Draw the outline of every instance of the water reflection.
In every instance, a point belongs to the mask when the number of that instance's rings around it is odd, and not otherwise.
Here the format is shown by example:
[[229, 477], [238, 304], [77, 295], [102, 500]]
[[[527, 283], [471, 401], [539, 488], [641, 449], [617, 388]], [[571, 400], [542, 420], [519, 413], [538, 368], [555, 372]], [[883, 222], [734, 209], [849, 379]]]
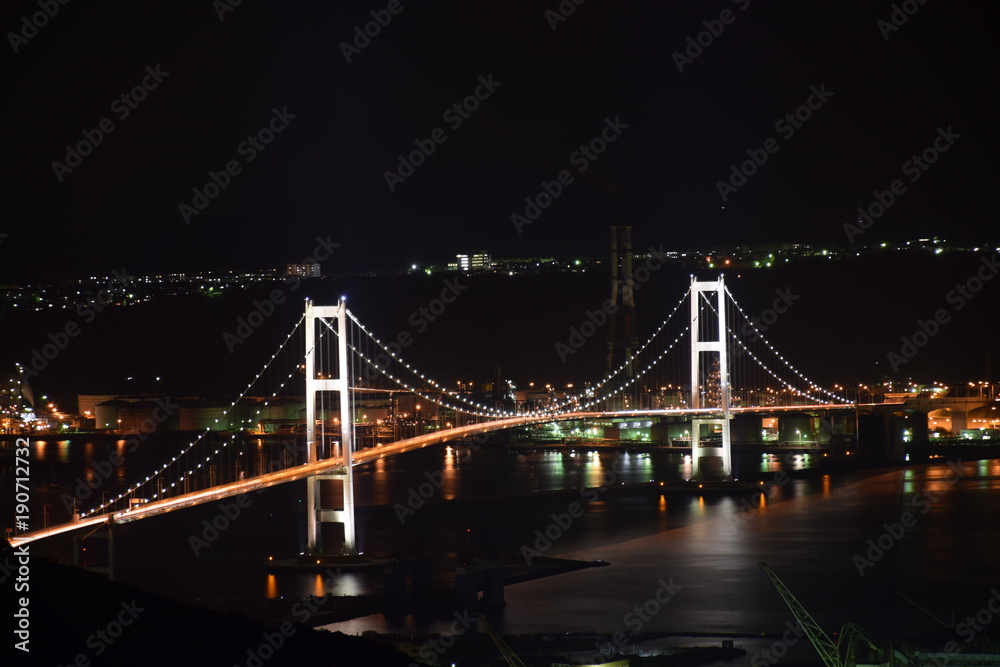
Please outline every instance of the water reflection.
[[[687, 587], [648, 627], [649, 631], [703, 628], [759, 633], [761, 575], [754, 567], [761, 558], [770, 561], [830, 618], [889, 619], [899, 609], [870, 606], [867, 590], [883, 590], [897, 575], [907, 578], [906, 591], [925, 579], [950, 596], [955, 581], [981, 581], [985, 591], [994, 585], [1000, 540], [996, 540], [995, 498], [1000, 482], [1000, 461], [968, 462], [958, 484], [948, 484], [955, 474], [942, 459], [936, 466], [914, 466], [901, 473], [837, 473], [800, 477], [752, 498], [753, 504], [765, 509], [733, 529], [730, 519], [745, 509], [740, 498], [662, 495], [655, 487], [600, 495], [546, 555], [569, 558], [606, 559], [613, 565], [507, 587], [501, 625], [510, 631], [579, 630], [584, 627], [621, 628], [623, 614], [650, 595], [652, 582], [669, 575]], [[435, 447], [357, 467], [358, 532], [365, 551], [379, 558], [430, 548], [455, 560], [467, 555], [466, 528], [473, 527], [473, 548], [515, 554], [534, 530], [550, 524], [552, 512], [563, 512], [582, 486], [601, 486], [614, 475], [615, 484], [690, 478], [691, 457], [672, 449], [626, 455], [609, 450], [509, 452], [486, 445], [477, 449]], [[268, 490], [245, 511], [259, 531], [234, 531], [212, 545], [213, 557], [233, 565], [222, 578], [192, 557], [186, 536], [216, 509], [184, 510], [153, 521], [126, 525], [136, 538], [118, 542], [133, 565], [132, 578], [154, 590], [175, 589], [190, 595], [296, 597], [327, 594], [352, 595], [374, 591], [382, 585], [380, 571], [262, 574], [258, 566], [271, 553], [297, 553], [303, 527], [300, 489], [287, 485]], [[948, 490], [892, 554], [893, 561], [880, 562], [860, 580], [851, 558], [890, 521], [897, 521], [914, 493], [926, 488]], [[82, 442], [34, 442], [39, 457], [71, 463], [53, 467], [53, 480], [73, 485], [113, 452], [126, 453], [120, 440], [94, 438], [88, 462]], [[733, 460], [745, 470], [771, 473], [807, 469], [822, 459], [778, 450], [774, 455], [737, 451]], [[402, 526], [392, 506], [437, 471], [447, 478], [434, 499], [455, 498], [452, 502], [428, 503]], [[425, 632], [438, 621], [410, 618], [353, 621], [344, 628]], [[170, 445], [131, 454], [132, 478], [146, 474]], [[835, 607], [824, 594], [830, 587], [856, 594], [848, 608]], [[124, 482], [118, 475], [100, 488], [116, 495]], [[441, 571], [454, 576], [453, 562], [441, 556]], [[951, 609], [953, 600], [932, 600], [927, 604]], [[62, 511], [57, 494], [43, 501]], [[567, 492], [538, 496], [535, 489]], [[167, 563], [155, 561], [173, 547]], [[491, 497], [506, 498], [503, 502], [477, 502]], [[983, 604], [973, 595], [972, 610]]]
[[458, 477], [456, 461], [457, 458], [455, 450], [450, 446], [446, 446], [444, 454], [444, 461], [442, 467], [442, 483], [440, 493], [445, 500], [451, 500], [458, 497]]

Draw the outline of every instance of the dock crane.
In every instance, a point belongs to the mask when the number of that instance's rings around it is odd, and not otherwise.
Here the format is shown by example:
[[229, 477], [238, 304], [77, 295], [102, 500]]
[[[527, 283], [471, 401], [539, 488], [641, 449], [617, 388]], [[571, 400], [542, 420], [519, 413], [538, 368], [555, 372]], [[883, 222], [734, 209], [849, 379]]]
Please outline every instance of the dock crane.
[[476, 614], [477, 618], [482, 624], [488, 635], [498, 648], [509, 667], [525, 667], [524, 663], [513, 651], [502, 638], [488, 622], [482, 614]]
[[[849, 622], [843, 623], [840, 634], [840, 645], [829, 637], [773, 570], [761, 561], [760, 566], [770, 579], [817, 651], [827, 667], [855, 667], [857, 647], [862, 644], [866, 645], [878, 655], [879, 649], [870, 635], [859, 626]], [[846, 648], [842, 657], [841, 648]]]

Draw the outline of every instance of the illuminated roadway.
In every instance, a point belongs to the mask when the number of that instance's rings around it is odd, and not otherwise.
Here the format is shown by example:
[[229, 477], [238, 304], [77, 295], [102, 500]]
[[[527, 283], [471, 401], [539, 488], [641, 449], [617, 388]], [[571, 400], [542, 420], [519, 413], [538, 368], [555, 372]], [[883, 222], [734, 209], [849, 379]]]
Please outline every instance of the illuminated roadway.
[[[14, 547], [79, 529], [98, 526], [112, 520], [116, 523], [126, 523], [184, 508], [217, 501], [234, 496], [344, 468], [343, 457], [336, 457], [316, 461], [195, 492], [146, 503], [131, 509], [90, 516], [48, 528], [26, 532], [13, 537], [10, 541]], [[549, 415], [518, 417], [446, 429], [355, 452], [353, 456], [353, 466], [382, 458], [482, 433], [551, 422], [622, 417], [716, 414], [722, 412], [717, 408], [699, 409], [672, 409], [601, 412], [577, 412]], [[854, 404], [730, 408], [730, 413], [802, 411], [854, 409]]]

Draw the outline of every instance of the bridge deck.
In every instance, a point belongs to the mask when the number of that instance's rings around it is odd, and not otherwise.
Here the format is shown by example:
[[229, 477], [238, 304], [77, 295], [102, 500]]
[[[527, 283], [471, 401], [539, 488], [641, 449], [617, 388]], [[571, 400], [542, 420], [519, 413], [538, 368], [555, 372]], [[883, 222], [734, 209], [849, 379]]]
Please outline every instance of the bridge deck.
[[[92, 516], [43, 529], [26, 532], [12, 537], [11, 544], [15, 547], [38, 540], [111, 521], [122, 523], [139, 520], [180, 509], [207, 503], [344, 468], [343, 457], [325, 459], [194, 492], [147, 503], [131, 509]], [[531, 425], [560, 421], [581, 420], [614, 417], [625, 417], [708, 414], [720, 413], [716, 408], [694, 409], [635, 410], [611, 412], [577, 412], [512, 418], [453, 428], [402, 440], [395, 443], [354, 452], [352, 464], [356, 465], [442, 443], [467, 438], [474, 435]], [[848, 409], [853, 405], [825, 405], [819, 405], [766, 408], [732, 408], [732, 413]]]

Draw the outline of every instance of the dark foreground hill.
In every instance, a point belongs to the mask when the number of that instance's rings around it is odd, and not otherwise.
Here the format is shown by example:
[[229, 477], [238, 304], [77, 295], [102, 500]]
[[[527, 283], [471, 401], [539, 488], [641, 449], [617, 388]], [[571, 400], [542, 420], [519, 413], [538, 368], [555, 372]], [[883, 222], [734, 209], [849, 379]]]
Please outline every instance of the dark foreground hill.
[[372, 640], [312, 629], [307, 626], [309, 611], [305, 606], [294, 619], [279, 626], [266, 626], [234, 613], [224, 613], [184, 605], [162, 595], [149, 593], [140, 588], [109, 581], [99, 574], [37, 558], [31, 558], [27, 591], [16, 591], [18, 559], [5, 543], [0, 558], [3, 568], [1, 580], [9, 621], [19, 598], [29, 597], [29, 653], [15, 649], [16, 636], [3, 649], [13, 660], [3, 660], [2, 665], [67, 665], [220, 666], [256, 667], [370, 665], [405, 667], [413, 663], [407, 656]]

